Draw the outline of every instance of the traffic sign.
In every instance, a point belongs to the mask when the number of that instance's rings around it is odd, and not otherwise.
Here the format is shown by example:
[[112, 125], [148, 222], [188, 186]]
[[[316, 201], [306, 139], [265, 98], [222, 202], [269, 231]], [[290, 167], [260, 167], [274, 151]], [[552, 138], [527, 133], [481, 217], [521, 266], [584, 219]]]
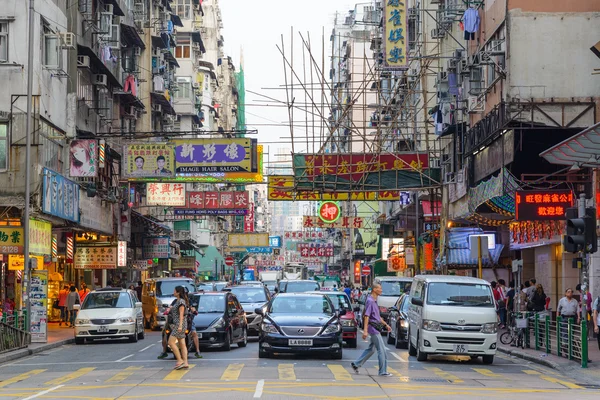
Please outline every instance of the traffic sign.
[[365, 276], [369, 276], [371, 273], [371, 267], [369, 266], [364, 266], [362, 269], [362, 275]]
[[234, 258], [232, 257], [226, 257], [225, 260], [225, 264], [228, 266], [233, 266], [234, 262]]

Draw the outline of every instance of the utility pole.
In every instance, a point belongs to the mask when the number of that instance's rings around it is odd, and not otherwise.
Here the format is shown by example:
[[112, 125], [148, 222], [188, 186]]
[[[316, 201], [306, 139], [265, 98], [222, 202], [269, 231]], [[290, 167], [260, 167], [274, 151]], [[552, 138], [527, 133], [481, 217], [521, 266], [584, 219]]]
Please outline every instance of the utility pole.
[[478, 254], [478, 277], [479, 279], [483, 279], [482, 270], [482, 241], [481, 236], [477, 236]]
[[418, 243], [420, 231], [419, 226], [419, 208], [420, 204], [419, 199], [419, 192], [415, 190], [415, 235], [414, 239], [415, 251], [415, 275], [418, 275], [420, 272], [420, 258], [419, 243]]
[[[587, 246], [585, 243], [581, 250], [579, 255], [581, 259], [581, 275], [580, 273], [581, 291], [583, 296], [587, 298], [588, 292], [587, 250]], [[584, 193], [581, 193], [578, 200], [578, 217], [583, 219], [586, 215], [586, 197]], [[581, 299], [582, 309], [582, 315], [586, 324], [587, 324], [587, 302]]]

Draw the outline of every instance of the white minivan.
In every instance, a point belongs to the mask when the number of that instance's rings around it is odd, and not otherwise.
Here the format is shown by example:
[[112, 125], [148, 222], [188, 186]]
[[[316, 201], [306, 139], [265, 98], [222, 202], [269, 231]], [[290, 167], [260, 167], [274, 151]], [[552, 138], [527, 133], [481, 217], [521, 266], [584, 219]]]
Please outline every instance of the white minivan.
[[497, 346], [497, 314], [491, 286], [488, 282], [480, 279], [458, 276], [421, 275], [414, 277], [411, 289], [411, 304], [409, 308], [409, 355], [417, 357], [417, 361], [426, 361], [429, 354], [466, 355], [474, 358], [481, 356], [484, 364], [492, 364]]

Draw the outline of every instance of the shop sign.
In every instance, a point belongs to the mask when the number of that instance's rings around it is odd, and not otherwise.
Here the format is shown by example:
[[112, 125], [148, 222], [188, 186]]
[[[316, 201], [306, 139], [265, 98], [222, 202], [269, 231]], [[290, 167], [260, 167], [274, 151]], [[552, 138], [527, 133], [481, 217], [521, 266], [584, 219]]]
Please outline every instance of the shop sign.
[[0, 227], [0, 254], [23, 254], [24, 249], [23, 227]]
[[387, 260], [387, 272], [398, 272], [403, 271], [406, 269], [407, 265], [406, 260], [404, 256], [392, 256], [394, 257], [389, 257]]
[[269, 236], [269, 246], [272, 247], [281, 247], [282, 242], [281, 240], [281, 236]]
[[116, 269], [117, 263], [117, 247], [84, 247], [78, 246], [76, 250], [74, 263], [76, 269]]
[[127, 242], [125, 241], [118, 241], [117, 254], [117, 266], [120, 267], [126, 267], [127, 265]]
[[384, 21], [385, 59], [385, 66], [390, 69], [407, 68], [408, 25], [407, 16], [407, 6], [408, 2], [403, 0], [385, 0], [383, 21]]
[[328, 224], [332, 224], [340, 218], [341, 214], [341, 208], [337, 202], [330, 201], [326, 201], [319, 204], [318, 211], [318, 216], [323, 222]]
[[187, 209], [248, 209], [249, 203], [249, 193], [246, 191], [226, 191], [214, 192], [188, 192], [188, 198]]
[[47, 315], [48, 307], [48, 270], [35, 270], [31, 272], [30, 295], [31, 323], [30, 322], [31, 343], [47, 343], [47, 333], [48, 319]]
[[302, 257], [333, 257], [334, 253], [334, 248], [332, 243], [322, 244], [324, 243], [297, 243], [297, 250]]
[[69, 177], [96, 177], [98, 173], [98, 144], [96, 140], [90, 139], [80, 139], [71, 141], [70, 148], [70, 162]]
[[130, 178], [159, 177], [169, 177], [173, 176], [174, 166], [174, 150], [172, 145], [161, 143], [154, 143], [150, 144], [147, 143], [143, 144], [135, 144], [125, 145], [123, 151], [125, 156], [125, 160], [123, 168], [124, 176]]
[[146, 186], [146, 204], [149, 205], [172, 206], [186, 206], [186, 195], [185, 184], [179, 183], [148, 183]]
[[569, 190], [531, 190], [527, 191], [516, 191], [515, 198], [515, 219], [518, 221], [534, 221], [565, 220], [566, 209], [572, 207], [574, 203], [573, 193]]
[[43, 168], [43, 184], [42, 211], [47, 214], [53, 215], [63, 219], [75, 222], [79, 222], [79, 186], [74, 182], [49, 169]]
[[295, 241], [293, 240], [315, 239], [320, 239], [324, 237], [324, 232], [320, 231], [319, 232], [311, 231], [307, 232], [299, 231], [287, 231], [283, 233], [286, 240], [290, 240]]
[[426, 271], [433, 271], [434, 267], [434, 252], [433, 243], [425, 243], [423, 246], [423, 253], [424, 267]]
[[400, 238], [382, 238], [382, 257], [381, 255], [382, 260], [386, 260], [391, 257], [398, 256], [404, 253], [404, 239]]
[[272, 252], [272, 248], [270, 247], [247, 247], [245, 250], [246, 252], [251, 253], [259, 253], [268, 254]]
[[[246, 215], [249, 211], [246, 209], [174, 209], [174, 216], [195, 216], [218, 215], [230, 215], [239, 216]], [[179, 220], [179, 217], [174, 219]]]
[[247, 233], [253, 233], [254, 231], [254, 204], [250, 203], [248, 212], [244, 217], [244, 232]]
[[[24, 255], [13, 254], [9, 254], [8, 259], [8, 270], [23, 271], [25, 262]], [[33, 267], [38, 269], [43, 267], [44, 263], [44, 256], [35, 256], [30, 254], [30, 259]]]
[[179, 140], [175, 141], [175, 153], [176, 173], [181, 174], [237, 172], [252, 172], [252, 161], [253, 157], [252, 150], [256, 148], [252, 144], [251, 139], [210, 139], [195, 139]]
[[134, 260], [132, 264], [133, 268], [133, 269], [140, 270], [147, 270], [150, 265], [151, 267], [152, 263], [153, 262], [146, 260]]
[[160, 236], [158, 237], [147, 237], [143, 238], [142, 246], [143, 252], [143, 256], [148, 259], [158, 258], [159, 259], [168, 259], [170, 255], [170, 236]]
[[354, 228], [359, 229], [364, 227], [364, 219], [361, 217], [341, 217], [332, 223], [327, 223], [322, 220], [319, 216], [303, 216], [303, 228], [348, 228], [346, 229]]
[[196, 261], [195, 257], [182, 257], [178, 260], [173, 260], [172, 265], [172, 269], [183, 269], [196, 270]]
[[243, 234], [228, 234], [228, 247], [268, 247], [269, 239], [269, 235], [266, 233], [247, 233]]
[[42, 255], [51, 255], [52, 226], [51, 223], [45, 221], [30, 219], [29, 228], [29, 249], [30, 253]]
[[80, 189], [80, 201], [79, 201], [81, 210], [80, 217], [80, 225], [84, 227], [89, 228], [111, 235], [113, 234], [113, 204], [108, 202], [104, 202], [98, 197], [87, 197], [86, 192]]

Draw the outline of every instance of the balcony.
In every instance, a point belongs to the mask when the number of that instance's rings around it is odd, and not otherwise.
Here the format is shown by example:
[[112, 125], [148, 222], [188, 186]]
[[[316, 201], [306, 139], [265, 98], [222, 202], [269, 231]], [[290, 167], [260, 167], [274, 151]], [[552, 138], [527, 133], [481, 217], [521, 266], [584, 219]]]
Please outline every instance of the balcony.
[[481, 147], [491, 144], [500, 134], [503, 129], [507, 126], [511, 119], [509, 115], [506, 103], [502, 102], [497, 105], [481, 120], [474, 125], [467, 133], [465, 147], [465, 154], [471, 154], [477, 151]]

